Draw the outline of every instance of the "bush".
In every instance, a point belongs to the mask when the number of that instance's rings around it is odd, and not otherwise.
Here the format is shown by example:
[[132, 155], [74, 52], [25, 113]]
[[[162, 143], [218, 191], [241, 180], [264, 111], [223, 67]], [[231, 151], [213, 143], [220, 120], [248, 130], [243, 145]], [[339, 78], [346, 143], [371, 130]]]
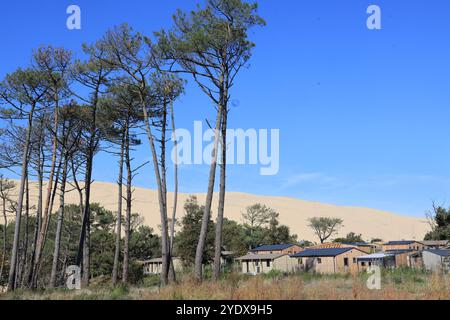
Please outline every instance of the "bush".
[[112, 291], [110, 295], [110, 299], [113, 300], [119, 300], [127, 298], [128, 292], [129, 294], [129, 289], [127, 285], [125, 284], [121, 284], [112, 290]]
[[129, 268], [129, 272], [128, 279], [130, 283], [135, 284], [141, 284], [144, 278], [143, 269], [142, 265], [135, 260], [132, 260], [130, 263]]
[[145, 287], [159, 287], [160, 285], [160, 276], [158, 275], [147, 275], [149, 276], [145, 276], [142, 281], [142, 285]]
[[284, 273], [283, 272], [278, 270], [272, 269], [272, 270], [265, 274], [264, 275], [265, 278], [270, 279], [278, 279], [284, 277]]

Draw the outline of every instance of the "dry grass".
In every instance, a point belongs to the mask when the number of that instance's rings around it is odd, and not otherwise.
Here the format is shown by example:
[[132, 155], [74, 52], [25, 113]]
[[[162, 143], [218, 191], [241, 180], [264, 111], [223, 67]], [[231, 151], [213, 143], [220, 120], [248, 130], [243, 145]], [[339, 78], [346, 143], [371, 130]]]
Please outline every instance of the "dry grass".
[[448, 276], [427, 276], [417, 282], [409, 281], [399, 284], [389, 281], [383, 284], [381, 290], [371, 290], [366, 287], [364, 278], [359, 276], [349, 277], [322, 277], [307, 279], [301, 276], [294, 276], [278, 279], [268, 279], [264, 277], [255, 277], [233, 284], [229, 281], [222, 281], [218, 283], [207, 281], [200, 285], [192, 281], [164, 288], [160, 292], [146, 293], [141, 297], [145, 299], [169, 299], [206, 300], [211, 299], [234, 300], [378, 300], [445, 299], [450, 300], [450, 280]]
[[331, 276], [295, 275], [287, 277], [267, 276], [248, 277], [239, 275], [230, 275], [218, 282], [206, 281], [201, 284], [187, 277], [179, 284], [166, 287], [160, 289], [156, 286], [127, 287], [111, 288], [100, 287], [76, 292], [70, 292], [62, 290], [35, 292], [25, 291], [19, 291], [1, 296], [0, 298], [7, 299], [86, 300], [102, 300], [123, 299], [146, 300], [412, 300], [450, 300], [450, 279], [448, 275], [433, 275], [397, 272], [383, 276], [383, 282], [381, 290], [370, 290], [365, 286], [365, 276]]

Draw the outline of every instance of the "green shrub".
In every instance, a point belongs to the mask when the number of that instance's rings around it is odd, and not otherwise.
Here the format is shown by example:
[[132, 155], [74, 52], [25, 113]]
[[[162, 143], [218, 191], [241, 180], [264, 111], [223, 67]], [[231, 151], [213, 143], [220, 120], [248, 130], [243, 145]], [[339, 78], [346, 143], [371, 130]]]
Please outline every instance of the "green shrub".
[[129, 292], [129, 287], [125, 284], [120, 284], [111, 291], [109, 298], [112, 300], [122, 300], [126, 298]]
[[143, 278], [142, 285], [145, 287], [158, 287], [160, 284], [160, 276], [158, 275], [148, 275]]
[[284, 274], [283, 272], [278, 270], [272, 269], [272, 270], [265, 274], [264, 275], [265, 278], [270, 279], [274, 279], [281, 278], [285, 275]]

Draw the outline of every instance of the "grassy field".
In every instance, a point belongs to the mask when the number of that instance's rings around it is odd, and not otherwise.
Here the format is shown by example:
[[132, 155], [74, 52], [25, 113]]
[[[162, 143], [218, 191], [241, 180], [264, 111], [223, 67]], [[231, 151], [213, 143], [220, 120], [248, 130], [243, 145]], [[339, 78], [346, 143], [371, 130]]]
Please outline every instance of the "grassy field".
[[120, 286], [115, 288], [105, 285], [105, 281], [100, 281], [89, 288], [74, 292], [61, 289], [31, 292], [19, 290], [13, 293], [0, 295], [0, 299], [75, 300], [116, 300], [120, 299], [149, 300], [207, 300], [214, 299], [237, 300], [361, 300], [375, 300], [379, 299], [388, 300], [441, 299], [450, 300], [450, 275], [434, 275], [419, 271], [400, 269], [382, 273], [382, 290], [369, 290], [366, 286], [366, 275], [347, 275], [325, 276], [310, 274], [303, 274], [284, 276], [275, 273], [253, 277], [234, 274], [229, 274], [225, 276], [218, 282], [207, 280], [200, 285], [186, 276], [178, 284], [162, 288], [158, 287], [158, 278], [148, 277], [141, 285], [132, 287]]

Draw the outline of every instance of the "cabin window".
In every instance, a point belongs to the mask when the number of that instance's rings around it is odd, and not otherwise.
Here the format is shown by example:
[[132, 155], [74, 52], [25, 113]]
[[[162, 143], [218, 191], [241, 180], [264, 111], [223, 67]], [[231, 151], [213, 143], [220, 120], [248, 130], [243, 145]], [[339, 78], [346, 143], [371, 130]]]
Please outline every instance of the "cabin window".
[[353, 258], [353, 263], [357, 263], [357, 259], [355, 258]]
[[321, 258], [317, 258], [317, 263], [319, 264], [323, 263], [322, 262]]
[[269, 267], [270, 267], [270, 262], [272, 261], [268, 260], [266, 262], [266, 266]]
[[361, 266], [365, 266], [367, 264], [365, 262], [361, 262]]
[[344, 258], [344, 266], [348, 267], [349, 265], [349, 259], [348, 258]]
[[372, 262], [368, 262], [369, 268], [372, 264]]

